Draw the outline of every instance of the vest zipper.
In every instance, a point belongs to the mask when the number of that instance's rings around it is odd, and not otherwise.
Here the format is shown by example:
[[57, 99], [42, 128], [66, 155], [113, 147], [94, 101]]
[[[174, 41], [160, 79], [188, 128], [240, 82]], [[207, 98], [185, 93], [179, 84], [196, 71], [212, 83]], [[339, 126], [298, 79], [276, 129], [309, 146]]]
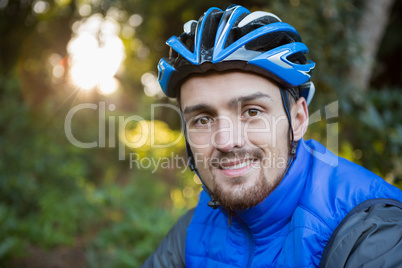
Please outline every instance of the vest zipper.
[[[248, 239], [249, 249], [249, 256], [247, 264], [247, 268], [251, 267], [251, 264], [253, 260], [254, 256], [254, 250], [255, 244], [254, 239], [252, 233], [250, 229], [244, 222], [240, 217], [237, 217], [245, 229], [247, 234], [246, 235]], [[236, 214], [232, 211], [230, 211], [229, 214], [229, 228], [230, 228], [232, 220], [232, 217]]]
[[247, 267], [251, 267], [251, 264], [254, 257], [254, 249], [255, 245], [253, 237], [251, 231], [248, 226], [245, 225], [246, 229], [248, 233], [249, 243], [249, 251], [250, 253], [247, 265]]
[[234, 213], [233, 211], [229, 211], [228, 214], [228, 226], [230, 230], [231, 228], [232, 220]]

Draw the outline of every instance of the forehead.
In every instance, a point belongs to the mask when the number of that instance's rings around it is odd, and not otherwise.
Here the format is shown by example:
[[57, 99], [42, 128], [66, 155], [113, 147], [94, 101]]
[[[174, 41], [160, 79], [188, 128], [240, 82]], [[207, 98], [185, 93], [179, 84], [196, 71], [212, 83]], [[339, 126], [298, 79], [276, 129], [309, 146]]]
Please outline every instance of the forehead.
[[278, 86], [266, 78], [256, 74], [238, 71], [231, 71], [229, 72], [213, 72], [204, 74], [194, 75], [187, 79], [181, 86], [180, 99], [181, 107], [183, 108], [188, 105], [193, 105], [205, 102], [219, 102], [233, 98], [242, 97], [260, 92], [269, 95], [273, 100], [280, 99], [280, 93], [278, 89]]

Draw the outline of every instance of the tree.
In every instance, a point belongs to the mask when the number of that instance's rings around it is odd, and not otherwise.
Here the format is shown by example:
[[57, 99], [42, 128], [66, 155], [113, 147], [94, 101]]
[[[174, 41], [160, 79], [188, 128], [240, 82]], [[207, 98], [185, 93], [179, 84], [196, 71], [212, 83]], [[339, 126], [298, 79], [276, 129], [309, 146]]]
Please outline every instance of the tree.
[[355, 50], [359, 56], [351, 63], [349, 77], [350, 82], [355, 84], [357, 88], [363, 91], [368, 91], [370, 84], [370, 80], [372, 76], [373, 65], [374, 65], [376, 56], [389, 20], [391, 8], [392, 8], [396, 0], [388, 0], [380, 1], [370, 0], [365, 2], [362, 10], [362, 14], [353, 33], [353, 37], [356, 41], [356, 46]]

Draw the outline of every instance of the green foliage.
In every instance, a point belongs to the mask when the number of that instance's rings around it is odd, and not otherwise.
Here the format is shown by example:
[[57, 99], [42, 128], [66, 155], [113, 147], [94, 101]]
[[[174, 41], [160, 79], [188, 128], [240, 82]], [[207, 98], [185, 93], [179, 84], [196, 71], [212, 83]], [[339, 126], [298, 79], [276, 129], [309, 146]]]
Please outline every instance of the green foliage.
[[[50, 117], [51, 123], [43, 124], [49, 120], [47, 113], [30, 114], [28, 107], [20, 107], [17, 93], [3, 93], [2, 106], [3, 112], [0, 121], [9, 128], [3, 128], [0, 143], [3, 152], [0, 165], [0, 260], [21, 254], [28, 245], [35, 245], [47, 248], [63, 245], [74, 246], [78, 238], [88, 240], [89, 265], [95, 267], [122, 267], [137, 266], [151, 253], [179, 215], [179, 210], [171, 211], [166, 204], [166, 196], [169, 196], [169, 185], [157, 178], [148, 170], [138, 169], [127, 176], [128, 182], [118, 181], [120, 163], [116, 163], [117, 153], [109, 150], [107, 158], [94, 159], [93, 151], [80, 149], [72, 145], [62, 138], [64, 134], [62, 117]], [[92, 130], [96, 128], [97, 121], [92, 119], [82, 121]], [[98, 178], [90, 176], [97, 173], [105, 173]], [[128, 163], [124, 161], [126, 173]], [[91, 136], [88, 132], [84, 136]]]
[[[156, 184], [151, 173], [142, 172], [139, 178], [124, 187], [113, 185], [106, 189], [98, 189], [106, 195], [113, 196], [104, 211], [106, 220], [94, 239], [87, 247], [89, 267], [139, 267], [146, 258], [156, 247], [160, 241], [166, 234], [174, 222], [178, 215], [173, 216], [163, 205], [166, 188], [164, 188], [162, 183]], [[152, 196], [149, 191], [144, 191], [144, 189], [152, 189]]]
[[[85, 155], [79, 153], [74, 147], [59, 140], [64, 131], [56, 126], [51, 133], [41, 123], [43, 118], [38, 118], [29, 112], [29, 108], [21, 103], [18, 95], [12, 91], [17, 89], [18, 83], [11, 83], [3, 93], [1, 102], [2, 112], [0, 119], [2, 127], [0, 142], [2, 153], [0, 160], [0, 197], [1, 217], [3, 222], [0, 237], [1, 259], [13, 254], [13, 250], [21, 251], [21, 246], [31, 243], [40, 245], [44, 247], [52, 247], [59, 244], [73, 244], [76, 235], [89, 223], [88, 219], [95, 211], [91, 207], [76, 184], [76, 179], [87, 175], [88, 170], [85, 162], [79, 159]], [[81, 208], [86, 208], [86, 214], [81, 215]]]
[[0, 247], [0, 259], [4, 259], [12, 252], [19, 253], [23, 245], [21, 240], [16, 236], [19, 234], [18, 225], [18, 220], [16, 216], [14, 211], [11, 210], [11, 207], [0, 204], [0, 236], [1, 240]]
[[402, 180], [402, 175], [400, 157], [402, 150], [402, 123], [400, 119], [400, 115], [402, 111], [400, 92], [400, 88], [385, 88], [381, 90], [373, 90], [362, 95], [358, 101], [350, 101], [354, 107], [351, 110], [350, 115], [344, 121], [344, 125], [345, 135], [355, 148], [359, 148], [363, 152], [361, 161], [364, 166], [369, 167], [379, 175], [390, 180], [392, 182], [397, 182]]

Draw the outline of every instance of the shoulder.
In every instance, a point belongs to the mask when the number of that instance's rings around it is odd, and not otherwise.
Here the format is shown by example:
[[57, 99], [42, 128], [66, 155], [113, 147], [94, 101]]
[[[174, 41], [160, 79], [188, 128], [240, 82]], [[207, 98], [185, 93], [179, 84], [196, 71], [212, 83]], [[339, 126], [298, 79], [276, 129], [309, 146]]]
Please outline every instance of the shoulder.
[[158, 247], [148, 258], [142, 266], [142, 268], [153, 267], [161, 268], [168, 267], [185, 267], [185, 247], [186, 235], [187, 229], [192, 219], [194, 212], [194, 208], [183, 215], [176, 223], [171, 229], [167, 236], [164, 238]]
[[382, 200], [385, 202], [372, 205], [369, 201], [364, 202], [350, 212], [344, 219], [334, 232], [323, 253], [320, 267], [360, 267], [364, 264], [367, 267], [396, 267], [402, 263], [402, 203], [398, 201]]
[[379, 199], [390, 199], [402, 202], [402, 192], [397, 188], [391, 185], [381, 178], [363, 167], [333, 154], [320, 144], [314, 141], [307, 141], [304, 145], [304, 150], [309, 153], [311, 158], [309, 171], [304, 192], [300, 200], [300, 204], [327, 224], [330, 230], [334, 230], [345, 216], [356, 206], [368, 200]]
[[389, 204], [395, 202], [402, 202], [402, 192], [397, 188], [389, 184], [383, 179], [366, 169], [356, 164], [337, 156], [332, 153], [319, 143], [314, 141], [308, 141], [303, 143], [303, 152], [302, 156], [309, 159], [307, 169], [306, 182], [303, 193], [299, 201], [299, 205], [294, 214], [293, 225], [293, 229], [304, 232], [303, 236], [309, 235], [309, 248], [316, 249], [316, 255], [320, 257], [324, 249], [336, 229], [349, 213], [354, 209], [357, 211], [363, 209], [365, 205], [370, 204], [370, 206], [385, 204]]

